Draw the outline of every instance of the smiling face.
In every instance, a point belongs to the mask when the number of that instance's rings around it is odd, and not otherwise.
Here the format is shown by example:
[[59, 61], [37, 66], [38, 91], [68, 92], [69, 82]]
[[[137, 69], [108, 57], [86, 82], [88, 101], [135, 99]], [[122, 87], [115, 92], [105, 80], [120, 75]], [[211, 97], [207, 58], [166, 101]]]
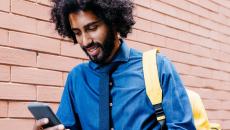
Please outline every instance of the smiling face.
[[77, 11], [79, 12], [74, 12], [69, 14], [69, 19], [71, 27], [74, 33], [78, 43], [79, 43], [81, 47], [93, 62], [100, 64], [106, 63], [110, 61], [112, 57], [115, 53], [119, 46], [119, 41], [115, 32], [106, 25], [103, 20], [102, 20], [97, 17], [90, 11]]

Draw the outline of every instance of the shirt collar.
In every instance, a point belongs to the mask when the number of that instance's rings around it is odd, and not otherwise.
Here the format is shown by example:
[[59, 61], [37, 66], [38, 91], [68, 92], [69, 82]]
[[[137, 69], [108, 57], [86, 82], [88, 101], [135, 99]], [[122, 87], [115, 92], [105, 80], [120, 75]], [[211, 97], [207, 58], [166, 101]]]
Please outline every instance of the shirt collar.
[[[126, 44], [124, 40], [120, 39], [121, 43], [120, 47], [119, 47], [118, 51], [114, 56], [111, 62], [109, 63], [111, 64], [119, 62], [127, 62], [129, 59], [130, 53], [130, 49]], [[103, 67], [101, 66], [106, 66], [104, 65], [97, 64], [91, 61], [89, 61], [89, 66], [93, 68], [93, 69], [97, 69]]]

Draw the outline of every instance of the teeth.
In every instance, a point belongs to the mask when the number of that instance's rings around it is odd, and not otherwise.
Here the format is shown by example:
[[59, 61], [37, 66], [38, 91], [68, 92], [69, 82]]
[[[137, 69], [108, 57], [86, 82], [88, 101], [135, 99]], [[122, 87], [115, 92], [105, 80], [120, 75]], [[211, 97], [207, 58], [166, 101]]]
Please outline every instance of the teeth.
[[97, 46], [96, 46], [89, 48], [88, 51], [91, 52], [97, 49]]

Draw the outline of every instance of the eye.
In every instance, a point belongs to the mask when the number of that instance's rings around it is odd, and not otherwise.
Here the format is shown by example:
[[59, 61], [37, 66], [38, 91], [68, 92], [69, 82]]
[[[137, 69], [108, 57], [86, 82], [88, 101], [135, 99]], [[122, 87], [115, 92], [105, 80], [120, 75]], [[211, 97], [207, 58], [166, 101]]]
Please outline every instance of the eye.
[[81, 32], [79, 31], [74, 31], [74, 34], [78, 36], [82, 35], [81, 34]]
[[95, 31], [96, 30], [98, 26], [96, 25], [90, 25], [88, 28], [88, 30]]

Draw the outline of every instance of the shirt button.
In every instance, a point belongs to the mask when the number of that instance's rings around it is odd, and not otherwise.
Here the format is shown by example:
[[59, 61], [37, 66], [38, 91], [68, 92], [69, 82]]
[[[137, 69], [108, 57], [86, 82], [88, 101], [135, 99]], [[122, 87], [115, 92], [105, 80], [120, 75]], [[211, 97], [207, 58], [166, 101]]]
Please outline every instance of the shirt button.
[[109, 86], [112, 86], [114, 84], [111, 82], [109, 82]]
[[109, 105], [111, 108], [113, 104], [111, 103], [109, 103]]
[[114, 128], [111, 128], [111, 130], [114, 130]]

